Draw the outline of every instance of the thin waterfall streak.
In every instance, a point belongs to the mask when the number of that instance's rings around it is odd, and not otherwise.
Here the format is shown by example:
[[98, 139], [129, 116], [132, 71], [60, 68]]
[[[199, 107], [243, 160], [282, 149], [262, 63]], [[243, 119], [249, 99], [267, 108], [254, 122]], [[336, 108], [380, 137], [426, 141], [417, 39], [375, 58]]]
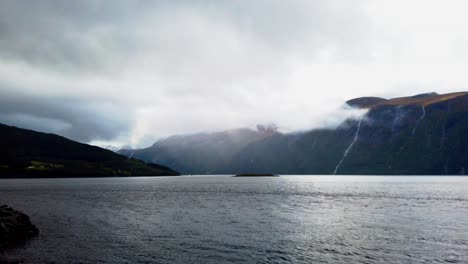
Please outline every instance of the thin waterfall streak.
[[313, 145], [312, 143], [312, 148], [314, 148], [317, 142], [317, 136], [314, 140]]
[[333, 174], [336, 174], [341, 166], [343, 162], [351, 150], [354, 145], [357, 141], [359, 136], [359, 133], [362, 121], [362, 118], [361, 118], [358, 123], [358, 126], [355, 133], [353, 140], [346, 150], [345, 151], [340, 161], [335, 168]]
[[422, 114], [418, 120], [415, 126], [412, 131], [412, 136], [413, 136], [415, 132], [417, 127], [418, 127], [418, 124], [421, 123], [419, 122], [423, 120], [426, 114], [425, 107], [423, 104], [422, 109]]
[[425, 105], [423, 105], [422, 108], [422, 114], [418, 120], [417, 120], [415, 125], [412, 131], [410, 139], [400, 148], [399, 152], [400, 154], [407, 145], [408, 143], [412, 139], [419, 124], [425, 117], [426, 113], [425, 109]]

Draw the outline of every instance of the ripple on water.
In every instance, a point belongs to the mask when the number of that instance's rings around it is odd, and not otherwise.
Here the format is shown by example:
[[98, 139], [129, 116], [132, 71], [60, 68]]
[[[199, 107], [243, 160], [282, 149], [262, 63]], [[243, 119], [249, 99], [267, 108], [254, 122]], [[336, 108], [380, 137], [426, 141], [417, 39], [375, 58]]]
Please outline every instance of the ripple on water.
[[30, 180], [3, 180], [0, 185], [0, 201], [28, 213], [41, 231], [41, 236], [26, 247], [7, 253], [14, 258], [23, 258], [28, 263], [212, 263], [311, 263], [316, 262], [339, 263], [468, 263], [468, 192], [468, 180], [464, 178], [404, 177], [307, 177], [283, 176], [278, 178], [187, 177], [167, 178], [50, 179]]

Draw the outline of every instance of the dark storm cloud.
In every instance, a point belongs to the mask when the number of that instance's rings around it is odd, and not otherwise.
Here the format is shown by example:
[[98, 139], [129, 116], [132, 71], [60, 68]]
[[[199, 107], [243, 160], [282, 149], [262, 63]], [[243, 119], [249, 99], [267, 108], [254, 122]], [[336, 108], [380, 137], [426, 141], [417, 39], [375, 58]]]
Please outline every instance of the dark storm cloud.
[[59, 1], [55, 0], [27, 1], [6, 0], [0, 3], [0, 57], [7, 60], [18, 60], [33, 64], [39, 67], [50, 67], [61, 70], [84, 70], [91, 71], [108, 63], [105, 60], [109, 50], [125, 49], [125, 38], [116, 32], [110, 32], [109, 28], [116, 21], [123, 23], [126, 19], [126, 12], [133, 12], [132, 6], [123, 6], [122, 2], [112, 0], [112, 4], [108, 1]]
[[[235, 1], [118, 1], [88, 0], [77, 1], [43, 0], [39, 1], [25, 0], [5, 0], [0, 5], [0, 58], [11, 60], [18, 60], [44, 67], [50, 67], [61, 70], [79, 70], [92, 71], [102, 68], [120, 67], [116, 63], [123, 63], [143, 46], [140, 42], [146, 40], [134, 33], [146, 27], [145, 33], [151, 34], [151, 27], [156, 25], [141, 23], [140, 19], [148, 17], [164, 17], [183, 10], [188, 10], [192, 13], [233, 24], [241, 30], [269, 42], [270, 47], [276, 47], [280, 50], [287, 47], [309, 45], [308, 51], [313, 51], [331, 42], [340, 44], [340, 49], [351, 49], [362, 36], [367, 26], [365, 20], [353, 15], [355, 10], [352, 5], [341, 2], [341, 8], [333, 10], [333, 5], [326, 4], [321, 1], [299, 1], [300, 4], [287, 5], [282, 1], [254, 1], [248, 4]], [[165, 41], [153, 35], [159, 43]], [[173, 21], [173, 26], [177, 29], [177, 21]], [[340, 19], [328, 19], [332, 16]], [[176, 48], [181, 43], [174, 43]], [[303, 56], [304, 49], [299, 49]], [[300, 25], [308, 25], [306, 29]]]
[[[6, 63], [19, 63], [28, 64], [42, 74], [47, 75], [48, 69], [72, 76], [78, 74], [97, 74], [119, 61], [123, 61], [125, 57], [124, 50], [129, 49], [131, 45], [124, 37], [125, 32], [119, 33], [113, 26], [117, 22], [123, 25], [130, 14], [144, 12], [137, 3], [128, 5], [121, 1], [80, 1], [59, 1], [55, 0], [25, 1], [8, 0], [0, 2], [0, 60]], [[26, 88], [21, 79], [0, 82], [0, 122], [43, 131], [56, 133], [83, 142], [89, 142], [93, 140], [110, 140], [130, 131], [132, 122], [130, 113], [124, 110], [113, 101], [104, 97], [98, 98], [91, 95], [80, 96], [76, 91], [68, 92], [77, 88], [69, 88], [73, 82], [63, 82], [55, 93], [44, 92], [46, 83], [29, 84]], [[24, 75], [25, 80], [31, 76]]]
[[[333, 7], [320, 1], [300, 1], [287, 6], [281, 1], [256, 1], [247, 5], [231, 1], [109, 1], [93, 0], [71, 1], [49, 0], [7, 0], [0, 3], [0, 97], [0, 122], [57, 133], [80, 141], [109, 140], [130, 133], [134, 143], [152, 133], [168, 134], [176, 132], [209, 129], [216, 127], [249, 125], [232, 114], [231, 106], [242, 104], [249, 97], [242, 95], [252, 87], [241, 87], [233, 92], [230, 85], [248, 80], [259, 74], [264, 75], [269, 69], [280, 72], [271, 62], [281, 65], [287, 56], [309, 56], [310, 50], [315, 51], [329, 41], [342, 37], [342, 26], [352, 27], [363, 22], [359, 19], [323, 23], [328, 15], [337, 16]], [[222, 97], [238, 98], [236, 102], [221, 102], [226, 113], [212, 114], [209, 106]], [[198, 109], [191, 112], [209, 119], [197, 129], [195, 118], [178, 109], [177, 104]], [[117, 79], [129, 71], [130, 75], [123, 86]], [[105, 89], [99, 84], [92, 83], [94, 79], [107, 85]], [[186, 119], [177, 124], [172, 124], [174, 119]], [[303, 24], [308, 24], [309, 28], [304, 32]], [[308, 49], [296, 48], [308, 44]], [[158, 100], [162, 102], [160, 107], [156, 106]], [[227, 112], [232, 118], [226, 119]]]
[[32, 96], [19, 93], [6, 93], [0, 90], [0, 123], [5, 123], [35, 130], [56, 133], [75, 140], [83, 142], [89, 142], [93, 140], [110, 140], [123, 133], [128, 133], [130, 128], [129, 125], [132, 121], [130, 116], [122, 109], [115, 105], [111, 105], [107, 102], [98, 100], [92, 101], [79, 98], [44, 96]]

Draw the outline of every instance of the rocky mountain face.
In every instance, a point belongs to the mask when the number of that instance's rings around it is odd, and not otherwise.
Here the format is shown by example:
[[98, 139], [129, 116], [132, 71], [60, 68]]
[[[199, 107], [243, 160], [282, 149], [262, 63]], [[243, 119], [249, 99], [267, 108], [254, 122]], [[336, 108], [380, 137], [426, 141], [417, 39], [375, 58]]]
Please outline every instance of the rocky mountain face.
[[468, 92], [441, 95], [432, 93], [400, 98], [388, 99], [373, 97], [356, 98], [347, 102], [352, 107], [368, 109], [367, 115], [358, 120], [347, 120], [336, 129], [322, 129], [299, 133], [282, 134], [277, 132], [271, 133], [262, 133], [258, 131], [244, 131], [238, 142], [229, 138], [223, 132], [193, 136], [179, 136], [156, 142], [151, 148], [133, 151], [133, 155], [144, 160], [166, 164], [188, 174], [233, 173], [315, 174], [421, 174], [425, 175], [464, 174], [468, 166]]
[[178, 175], [177, 172], [167, 167], [134, 159], [130, 159], [124, 156], [105, 149], [76, 142], [57, 135], [38, 132], [0, 124], [0, 178], [5, 177], [86, 177], [109, 176], [147, 176], [170, 175]]

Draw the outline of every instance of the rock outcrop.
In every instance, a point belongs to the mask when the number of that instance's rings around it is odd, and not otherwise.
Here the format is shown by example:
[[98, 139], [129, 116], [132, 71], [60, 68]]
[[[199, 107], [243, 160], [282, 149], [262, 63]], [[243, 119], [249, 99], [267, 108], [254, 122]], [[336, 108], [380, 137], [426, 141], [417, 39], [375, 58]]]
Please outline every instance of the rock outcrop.
[[23, 243], [39, 234], [39, 231], [36, 226], [32, 224], [28, 216], [23, 213], [13, 209], [11, 207], [4, 205], [0, 205], [0, 252], [6, 249], [14, 247]]

